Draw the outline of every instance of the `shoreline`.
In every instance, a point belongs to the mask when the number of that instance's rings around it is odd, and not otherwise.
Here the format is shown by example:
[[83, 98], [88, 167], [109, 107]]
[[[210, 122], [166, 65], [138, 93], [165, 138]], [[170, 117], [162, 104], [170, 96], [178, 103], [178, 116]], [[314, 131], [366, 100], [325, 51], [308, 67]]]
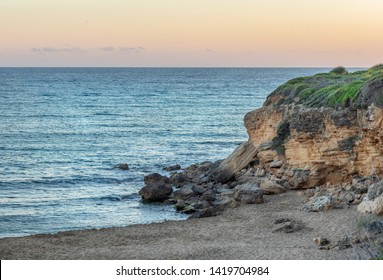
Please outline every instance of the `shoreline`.
[[[228, 209], [218, 216], [204, 218], [148, 224], [140, 224], [122, 227], [86, 230], [67, 231], [54, 234], [43, 234], [21, 237], [9, 237], [0, 239], [0, 259], [71, 259], [75, 260], [86, 259], [239, 259], [271, 259], [275, 260], [300, 259], [356, 259], [353, 247], [342, 250], [335, 248], [327, 250], [320, 249], [314, 242], [314, 238], [323, 237], [335, 243], [353, 232], [356, 228], [358, 219], [366, 215], [357, 212], [356, 206], [317, 212], [306, 212], [299, 209], [303, 203], [303, 198], [297, 195], [297, 190], [278, 195], [266, 196], [264, 204], [251, 204], [232, 209]], [[289, 219], [300, 225], [301, 228], [293, 232], [278, 231], [279, 225], [274, 223], [279, 219]]]

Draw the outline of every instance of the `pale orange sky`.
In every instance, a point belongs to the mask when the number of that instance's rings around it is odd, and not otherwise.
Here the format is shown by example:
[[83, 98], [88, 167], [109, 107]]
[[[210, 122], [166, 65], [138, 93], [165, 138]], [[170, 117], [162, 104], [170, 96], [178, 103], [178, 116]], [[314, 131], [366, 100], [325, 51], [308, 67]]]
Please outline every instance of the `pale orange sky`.
[[377, 0], [54, 0], [0, 0], [0, 66], [203, 66], [247, 66], [251, 67], [306, 66], [313, 67], [322, 66], [329, 67], [341, 65], [347, 66], [366, 67], [383, 62], [383, 0]]

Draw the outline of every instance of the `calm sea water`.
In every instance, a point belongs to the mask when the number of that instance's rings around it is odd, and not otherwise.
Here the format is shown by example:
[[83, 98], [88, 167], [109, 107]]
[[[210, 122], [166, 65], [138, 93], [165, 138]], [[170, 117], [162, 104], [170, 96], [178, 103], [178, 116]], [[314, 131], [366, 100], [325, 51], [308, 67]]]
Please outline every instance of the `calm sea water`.
[[[171, 205], [142, 203], [137, 193], [143, 185], [143, 176], [153, 172], [161, 172], [162, 168], [177, 163], [184, 167], [191, 164], [208, 160], [213, 161], [226, 157], [241, 142], [248, 138], [243, 125], [243, 117], [249, 111], [261, 106], [267, 95], [280, 84], [292, 78], [322, 72], [328, 69], [186, 68], [0, 68], [0, 237], [29, 235], [39, 233], [51, 233], [66, 230], [108, 227], [182, 219], [187, 217], [175, 212]], [[112, 167], [121, 163], [128, 163], [131, 170], [123, 171]]]

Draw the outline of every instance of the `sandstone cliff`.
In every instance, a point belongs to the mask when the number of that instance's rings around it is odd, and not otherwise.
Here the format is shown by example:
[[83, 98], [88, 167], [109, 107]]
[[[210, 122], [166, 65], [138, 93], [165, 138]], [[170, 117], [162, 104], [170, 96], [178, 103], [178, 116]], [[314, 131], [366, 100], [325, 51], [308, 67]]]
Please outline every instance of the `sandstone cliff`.
[[[360, 71], [353, 73], [329, 73], [294, 79], [281, 86], [269, 95], [262, 108], [248, 113], [244, 120], [250, 141], [255, 147], [255, 160], [259, 161], [259, 166], [263, 168], [268, 172], [289, 181], [289, 188], [310, 188], [316, 186], [337, 184], [351, 181], [353, 177], [376, 175], [383, 178], [383, 65], [378, 65], [366, 71]], [[293, 175], [298, 172], [298, 176]]]

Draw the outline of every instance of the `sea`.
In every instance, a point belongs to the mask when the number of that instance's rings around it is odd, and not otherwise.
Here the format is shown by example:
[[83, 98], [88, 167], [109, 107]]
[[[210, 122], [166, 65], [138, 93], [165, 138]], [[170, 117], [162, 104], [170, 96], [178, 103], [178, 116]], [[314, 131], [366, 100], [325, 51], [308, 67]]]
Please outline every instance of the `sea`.
[[[176, 212], [171, 204], [142, 202], [138, 192], [144, 185], [143, 180], [145, 175], [156, 172], [166, 175], [162, 168], [177, 164], [186, 167], [194, 163], [224, 159], [242, 142], [247, 140], [247, 134], [243, 124], [243, 118], [246, 113], [261, 107], [267, 95], [283, 83], [295, 77], [310, 75], [331, 70], [326, 68], [0, 68], [0, 238], [85, 229], [104, 228], [184, 219], [188, 216]], [[113, 167], [126, 162], [131, 169], [123, 170]]]

